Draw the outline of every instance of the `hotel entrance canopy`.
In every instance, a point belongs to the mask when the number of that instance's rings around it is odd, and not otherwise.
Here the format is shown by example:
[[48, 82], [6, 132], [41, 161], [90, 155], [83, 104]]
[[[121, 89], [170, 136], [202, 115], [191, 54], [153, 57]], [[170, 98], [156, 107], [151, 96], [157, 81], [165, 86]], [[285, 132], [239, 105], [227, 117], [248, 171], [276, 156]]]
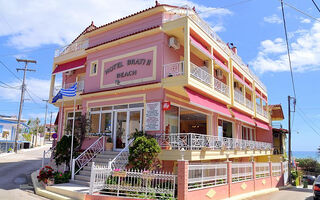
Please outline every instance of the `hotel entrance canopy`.
[[81, 68], [85, 67], [86, 59], [87, 58], [83, 58], [79, 59], [66, 63], [58, 65], [55, 69], [52, 74], [54, 74], [70, 71]]

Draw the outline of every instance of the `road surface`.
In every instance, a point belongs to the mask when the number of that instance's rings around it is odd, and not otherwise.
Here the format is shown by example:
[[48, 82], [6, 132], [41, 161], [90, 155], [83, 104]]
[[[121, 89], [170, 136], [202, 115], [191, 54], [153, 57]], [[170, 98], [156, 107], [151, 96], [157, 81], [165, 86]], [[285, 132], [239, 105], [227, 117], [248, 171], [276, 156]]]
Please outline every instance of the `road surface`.
[[282, 190], [265, 195], [258, 196], [245, 199], [248, 200], [313, 200], [312, 191], [311, 187], [310, 185], [308, 189], [300, 188], [293, 188]]
[[40, 168], [42, 160], [43, 151], [48, 149], [52, 145], [50, 144], [45, 145], [45, 146], [32, 149], [24, 150], [19, 151], [17, 154], [11, 154], [3, 156], [0, 155], [0, 200], [21, 200], [19, 199], [28, 200], [37, 200], [42, 199], [40, 200], [46, 199], [36, 195], [32, 193], [32, 190], [26, 190], [20, 189], [20, 186], [26, 186], [28, 182], [28, 176], [34, 171]]

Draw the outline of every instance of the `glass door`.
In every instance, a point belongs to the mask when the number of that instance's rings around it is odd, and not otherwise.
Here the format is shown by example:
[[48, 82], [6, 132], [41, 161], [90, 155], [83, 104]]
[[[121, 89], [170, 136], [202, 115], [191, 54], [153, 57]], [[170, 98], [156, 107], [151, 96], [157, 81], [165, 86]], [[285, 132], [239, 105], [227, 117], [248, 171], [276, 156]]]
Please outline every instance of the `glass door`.
[[142, 126], [141, 119], [141, 111], [139, 110], [135, 111], [128, 111], [130, 112], [129, 125], [129, 129], [128, 142], [132, 137], [133, 133], [135, 133], [136, 129], [139, 131], [140, 131], [142, 127], [140, 126]]
[[101, 125], [100, 132], [104, 134], [105, 135], [110, 135], [111, 137], [112, 129], [112, 112], [108, 112], [104, 113], [101, 113]]
[[127, 136], [127, 120], [128, 112], [126, 111], [116, 111], [115, 114], [115, 125], [114, 136], [113, 140], [115, 145], [114, 146], [115, 150], [120, 150], [124, 148], [126, 144]]

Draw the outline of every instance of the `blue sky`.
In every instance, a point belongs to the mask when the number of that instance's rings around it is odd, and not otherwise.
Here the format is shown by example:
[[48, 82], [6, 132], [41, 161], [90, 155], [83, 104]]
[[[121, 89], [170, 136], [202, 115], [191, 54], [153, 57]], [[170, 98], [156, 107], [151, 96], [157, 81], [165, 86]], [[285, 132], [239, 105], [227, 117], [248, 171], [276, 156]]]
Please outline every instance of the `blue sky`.
[[[18, 77], [22, 78], [22, 72], [17, 73], [14, 68], [23, 66], [16, 62], [15, 58], [25, 58], [38, 60], [36, 65], [30, 64], [30, 68], [38, 70], [35, 72], [27, 72], [27, 86], [32, 98], [27, 94], [24, 106], [23, 118], [30, 118], [39, 117], [44, 120], [45, 104], [40, 100], [48, 98], [48, 92], [54, 52], [56, 48], [67, 44], [71, 41], [93, 20], [96, 25], [100, 25], [154, 5], [154, 1], [140, 0], [120, 0], [98, 1], [72, 0], [66, 5], [63, 0], [51, 1], [28, 1], [21, 4], [21, 1], [15, 0], [10, 1], [0, 0], [0, 61], [10, 68]], [[279, 0], [219, 0], [197, 1], [177, 0], [173, 1], [167, 0], [160, 0], [159, 3], [167, 3], [175, 5], [186, 5], [195, 6], [200, 15], [208, 22], [225, 42], [233, 42], [238, 48], [238, 53], [249, 66], [253, 69], [268, 88], [269, 104], [282, 104], [286, 116], [287, 114], [287, 95], [293, 95], [289, 70], [287, 61], [280, 4]], [[320, 23], [286, 6], [285, 9], [289, 35], [289, 39], [292, 55], [297, 97], [297, 111], [294, 115], [293, 132], [293, 150], [315, 150], [320, 144], [320, 107], [319, 103], [320, 95], [319, 89], [316, 85], [320, 75]], [[0, 82], [0, 114], [18, 115], [18, 110], [20, 90], [4, 88]], [[311, 0], [286, 0], [286, 2], [304, 11], [315, 18], [320, 18], [320, 14], [313, 5]], [[0, 80], [13, 87], [18, 87], [19, 81], [3, 67], [0, 62]], [[48, 110], [56, 113], [57, 109], [50, 105]], [[282, 123], [287, 128], [286, 118]]]

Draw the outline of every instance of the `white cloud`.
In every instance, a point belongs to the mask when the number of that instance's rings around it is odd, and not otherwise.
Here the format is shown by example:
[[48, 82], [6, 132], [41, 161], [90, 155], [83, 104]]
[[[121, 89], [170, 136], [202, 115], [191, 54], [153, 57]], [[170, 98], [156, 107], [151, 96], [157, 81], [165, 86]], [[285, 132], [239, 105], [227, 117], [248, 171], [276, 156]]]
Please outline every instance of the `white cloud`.
[[[52, 44], [65, 45], [71, 41], [89, 25], [92, 21], [99, 26], [149, 7], [154, 6], [154, 1], [138, 0], [110, 0], [106, 1], [100, 0], [94, 0], [90, 1], [84, 0], [71, 0], [67, 3], [62, 0], [43, 1], [35, 0], [24, 1], [12, 0], [8, 1], [4, 0], [0, 0], [0, 14], [6, 18], [0, 21], [0, 36], [8, 36], [8, 45], [18, 48], [25, 48], [36, 47], [47, 44]], [[227, 9], [217, 9], [194, 3], [188, 0], [164, 0], [159, 2], [180, 6], [184, 5], [195, 6], [204, 18], [222, 16], [232, 13]]]
[[300, 18], [300, 23], [304, 23], [308, 24], [311, 23], [311, 20], [306, 18]]
[[266, 17], [264, 17], [264, 21], [268, 23], [274, 24], [278, 24], [282, 23], [282, 21], [280, 17], [278, 15], [274, 14], [273, 15]]
[[[34, 78], [31, 78], [26, 80], [27, 89], [32, 97], [36, 102], [42, 103], [42, 99], [48, 99], [49, 92], [50, 86], [50, 80], [46, 80]], [[0, 87], [0, 94], [7, 94], [5, 95], [0, 95], [0, 99], [6, 100], [14, 102], [19, 102], [20, 98], [21, 90], [8, 88], [4, 88]], [[19, 88], [20, 88], [21, 84], [21, 82], [15, 81], [11, 82], [8, 82], [7, 84], [14, 87]], [[29, 93], [25, 93], [25, 97], [26, 99], [30, 99]]]
[[[315, 70], [320, 70], [320, 48], [319, 50], [320, 42], [320, 23], [314, 23], [310, 29], [306, 30], [301, 30], [295, 31], [298, 33], [296, 37], [291, 39], [290, 45], [292, 66], [294, 71], [301, 72]], [[282, 38], [278, 38], [274, 40], [266, 40], [261, 42], [260, 46], [260, 50], [257, 56], [250, 64], [256, 71], [261, 73], [269, 71], [277, 72], [282, 71], [289, 71], [288, 59], [286, 49], [285, 42]]]

